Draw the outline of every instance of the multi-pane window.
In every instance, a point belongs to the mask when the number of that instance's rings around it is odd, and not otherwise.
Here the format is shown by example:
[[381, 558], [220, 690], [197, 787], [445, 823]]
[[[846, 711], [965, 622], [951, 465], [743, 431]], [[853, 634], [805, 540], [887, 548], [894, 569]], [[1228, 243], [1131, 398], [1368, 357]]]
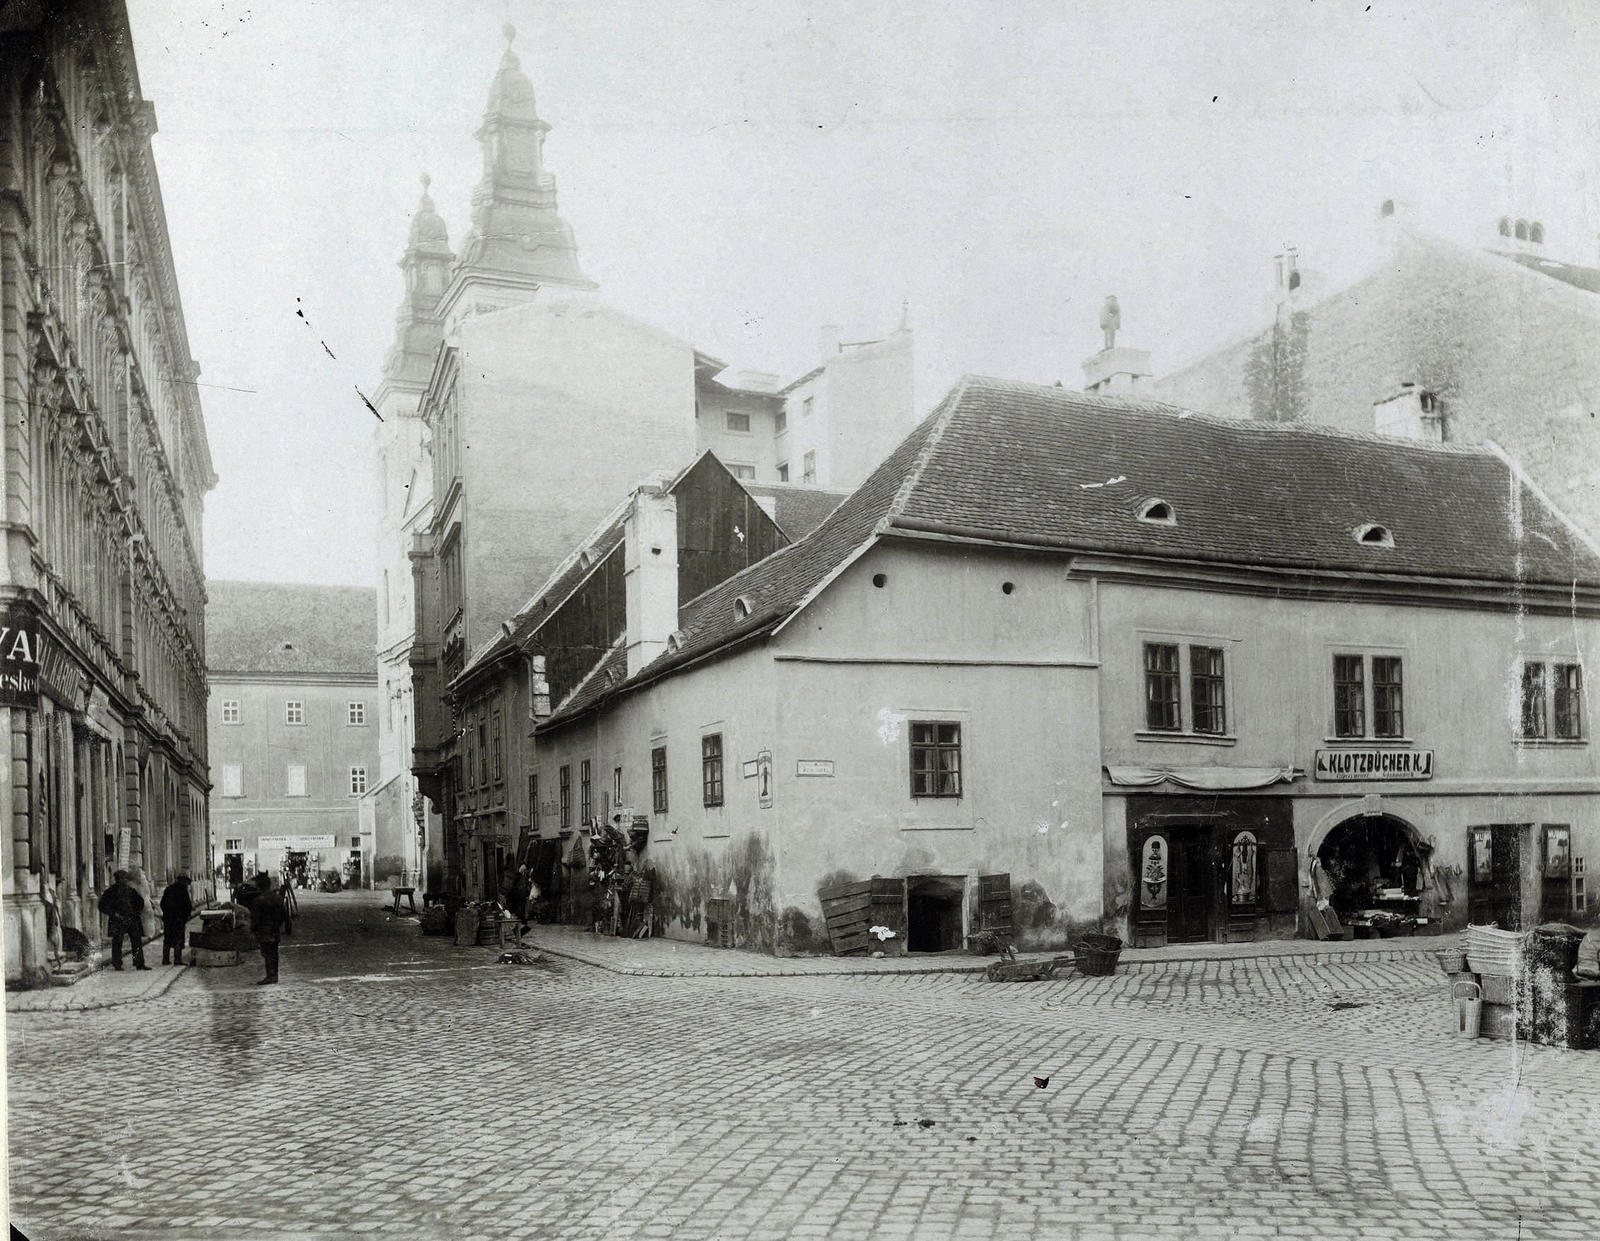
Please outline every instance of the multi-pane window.
[[540, 825], [539, 790], [539, 783], [537, 774], [529, 773], [528, 778], [528, 801], [530, 825], [534, 833], [538, 832]]
[[912, 798], [957, 798], [961, 796], [961, 747], [960, 724], [955, 722], [921, 721], [910, 725], [911, 792]]
[[652, 748], [651, 761], [652, 810], [657, 813], [666, 813], [668, 809], [667, 766], [667, 753], [665, 745]]
[[350, 701], [347, 705], [347, 718], [349, 726], [364, 726], [366, 722], [366, 714], [365, 703], [361, 701]]
[[723, 806], [724, 797], [723, 739], [721, 733], [702, 736], [702, 771], [703, 803], [705, 807]]
[[1190, 646], [1193, 729], [1195, 733], [1220, 735], [1226, 733], [1226, 714], [1224, 660], [1224, 648]]
[[363, 796], [367, 790], [367, 770], [365, 766], [351, 766], [350, 770], [350, 796]]
[[558, 776], [559, 792], [559, 825], [562, 830], [569, 830], [571, 826], [571, 770], [569, 765], [564, 765], [559, 768]]
[[1541, 662], [1529, 662], [1522, 665], [1520, 705], [1520, 734], [1523, 738], [1540, 739], [1547, 737], [1548, 733], [1545, 682], [1545, 665]]
[[242, 797], [242, 768], [238, 765], [224, 765], [223, 770], [223, 785], [222, 796], [227, 797]]
[[304, 704], [302, 700], [288, 700], [285, 704], [285, 725], [304, 725], [305, 721]]
[[478, 785], [487, 785], [489, 781], [489, 753], [487, 723], [481, 719], [477, 724], [478, 756]]
[[591, 822], [592, 816], [592, 794], [591, 761], [586, 759], [580, 762], [580, 824], [587, 824]]
[[1152, 730], [1175, 731], [1181, 728], [1180, 679], [1179, 674], [1179, 648], [1176, 644], [1146, 643], [1144, 649], [1145, 684], [1146, 694], [1146, 727]]
[[1558, 738], [1577, 739], [1582, 737], [1582, 670], [1578, 664], [1555, 664], [1554, 671], [1555, 734]]
[[495, 783], [500, 783], [503, 779], [503, 742], [502, 719], [500, 711], [495, 711], [492, 718], [492, 776]]
[[289, 765], [286, 770], [287, 797], [306, 796], [306, 768], [302, 765]]
[[785, 433], [787, 428], [787, 410], [778, 410], [774, 416], [774, 434], [776, 435]]
[[726, 429], [731, 432], [738, 433], [749, 433], [751, 427], [750, 414], [732, 411], [726, 411]]
[[224, 699], [221, 703], [221, 720], [222, 724], [236, 725], [241, 722], [241, 705], [239, 700]]
[[1360, 738], [1366, 736], [1364, 657], [1360, 655], [1336, 654], [1334, 658], [1335, 720], [1335, 736], [1343, 738]]
[[1404, 736], [1402, 662], [1399, 657], [1373, 656], [1372, 661], [1373, 727], [1374, 736], [1382, 738], [1399, 738]]
[[224, 843], [224, 852], [243, 852], [243, 838], [225, 838]]
[[803, 470], [801, 482], [806, 483], [816, 483], [816, 457], [815, 450], [805, 452], [803, 459]]

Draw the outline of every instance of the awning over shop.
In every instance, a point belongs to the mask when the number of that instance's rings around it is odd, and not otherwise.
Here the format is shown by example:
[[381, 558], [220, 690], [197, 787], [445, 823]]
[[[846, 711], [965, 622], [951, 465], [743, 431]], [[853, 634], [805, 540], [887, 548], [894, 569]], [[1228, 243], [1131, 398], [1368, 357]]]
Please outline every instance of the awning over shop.
[[1197, 790], [1216, 791], [1264, 788], [1281, 782], [1292, 782], [1301, 772], [1292, 767], [1245, 768], [1239, 767], [1154, 768], [1109, 765], [1104, 768], [1113, 784], [1128, 787], [1150, 787], [1166, 782]]

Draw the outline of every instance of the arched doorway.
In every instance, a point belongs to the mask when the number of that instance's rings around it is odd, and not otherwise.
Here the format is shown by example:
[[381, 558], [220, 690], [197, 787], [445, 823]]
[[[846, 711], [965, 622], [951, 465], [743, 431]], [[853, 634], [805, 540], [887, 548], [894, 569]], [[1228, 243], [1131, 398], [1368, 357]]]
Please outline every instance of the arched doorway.
[[1389, 815], [1356, 815], [1331, 828], [1316, 851], [1313, 872], [1314, 896], [1326, 900], [1344, 925], [1407, 932], [1414, 929], [1421, 910], [1429, 849], [1406, 822]]

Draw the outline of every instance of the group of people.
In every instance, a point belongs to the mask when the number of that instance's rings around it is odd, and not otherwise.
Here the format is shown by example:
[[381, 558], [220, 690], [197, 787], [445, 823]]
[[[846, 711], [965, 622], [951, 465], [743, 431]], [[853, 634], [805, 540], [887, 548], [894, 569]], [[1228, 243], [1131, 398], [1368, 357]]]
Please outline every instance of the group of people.
[[[113, 884], [100, 896], [99, 909], [108, 919], [107, 933], [112, 942], [112, 967], [119, 971], [123, 969], [123, 940], [131, 941], [131, 954], [135, 970], [150, 969], [144, 959], [143, 918], [145, 898], [132, 884], [130, 871], [118, 869], [113, 876]], [[165, 889], [159, 903], [163, 925], [163, 964], [181, 964], [186, 928], [194, 909], [188, 874], [180, 873]]]

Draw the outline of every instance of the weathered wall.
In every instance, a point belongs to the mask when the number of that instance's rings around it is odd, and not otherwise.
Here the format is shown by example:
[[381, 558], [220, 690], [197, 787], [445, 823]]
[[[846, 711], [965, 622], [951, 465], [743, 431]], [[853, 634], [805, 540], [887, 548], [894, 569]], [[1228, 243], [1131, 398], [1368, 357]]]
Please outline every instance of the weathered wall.
[[470, 652], [494, 635], [501, 623], [536, 592], [551, 571], [640, 482], [656, 470], [676, 471], [692, 459], [695, 435], [693, 350], [690, 345], [594, 301], [561, 299], [534, 303], [467, 320], [460, 329], [460, 396], [466, 561], [464, 569], [466, 644]]
[[1291, 303], [1268, 328], [1155, 382], [1153, 395], [1160, 400], [1219, 415], [1319, 422], [1367, 433], [1373, 430], [1373, 403], [1392, 395], [1405, 380], [1435, 392], [1441, 399], [1449, 439], [1467, 444], [1493, 438], [1517, 458], [1560, 507], [1592, 533], [1600, 533], [1600, 460], [1594, 411], [1600, 408], [1600, 297], [1481, 250], [1407, 233], [1390, 259], [1367, 279], [1317, 304]]

